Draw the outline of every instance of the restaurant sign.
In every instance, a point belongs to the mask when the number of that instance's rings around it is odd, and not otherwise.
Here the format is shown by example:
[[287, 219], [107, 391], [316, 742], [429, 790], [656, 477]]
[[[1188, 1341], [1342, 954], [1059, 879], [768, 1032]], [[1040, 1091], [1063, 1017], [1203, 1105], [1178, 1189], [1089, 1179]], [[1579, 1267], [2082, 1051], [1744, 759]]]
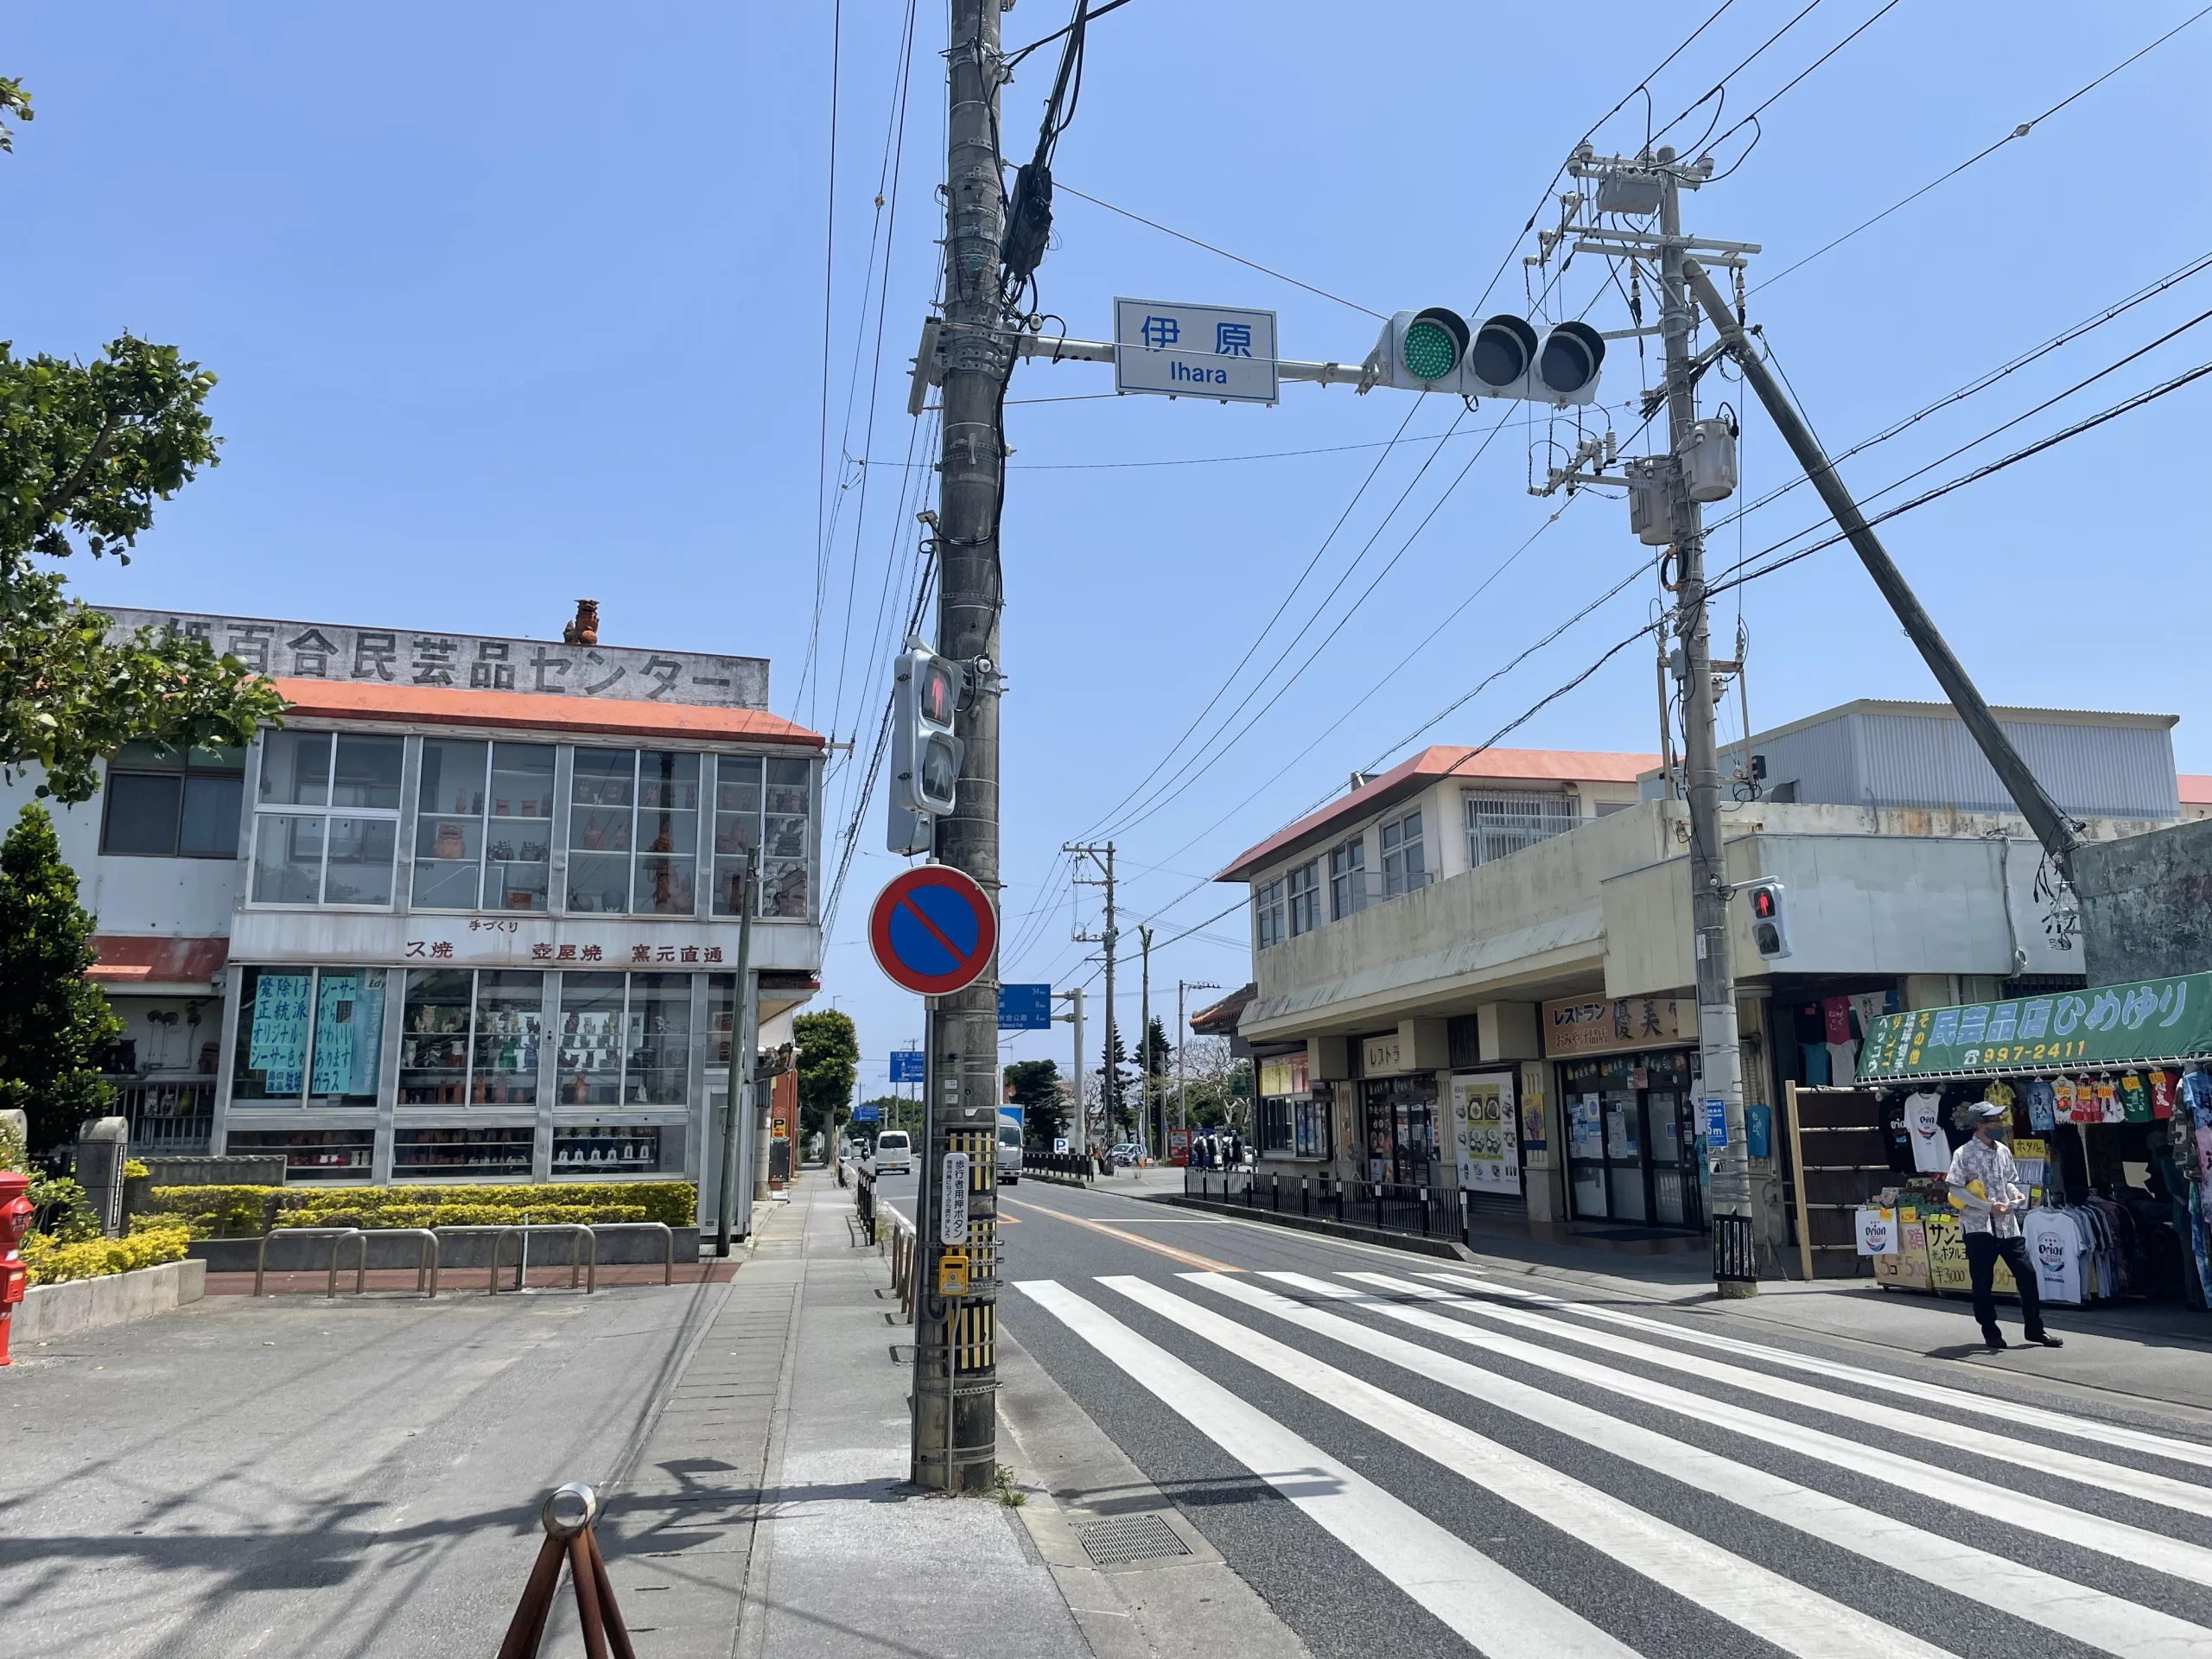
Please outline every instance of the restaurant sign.
[[1687, 998], [1640, 997], [1625, 999], [1583, 998], [1544, 1003], [1544, 1050], [1548, 1058], [1581, 1057], [1694, 1043], [1698, 1039], [1695, 1004]]
[[2212, 974], [2198, 974], [1989, 1003], [1916, 1010], [1882, 1016], [1872, 1022], [1860, 1052], [1857, 1077], [1862, 1082], [1975, 1072], [2068, 1069], [2157, 1060], [2176, 1060], [2212, 1054]]

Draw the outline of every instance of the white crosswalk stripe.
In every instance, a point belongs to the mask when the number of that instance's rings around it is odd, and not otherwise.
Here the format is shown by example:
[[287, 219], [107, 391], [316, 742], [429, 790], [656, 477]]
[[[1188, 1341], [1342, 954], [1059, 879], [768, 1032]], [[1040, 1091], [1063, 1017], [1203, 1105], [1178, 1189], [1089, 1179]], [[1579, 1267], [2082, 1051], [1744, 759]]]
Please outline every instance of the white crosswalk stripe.
[[1396, 1276], [1370, 1272], [1345, 1272], [1343, 1277], [1396, 1294], [1432, 1299], [1448, 1307], [1638, 1361], [1916, 1438], [2113, 1491], [2190, 1513], [2212, 1518], [2212, 1489], [1981, 1428], [1978, 1424], [1992, 1409], [1989, 1401], [1977, 1400], [1973, 1420], [1939, 1419], [1698, 1356], [1681, 1354], [1646, 1341], [1579, 1327], [1560, 1317], [1556, 1306], [1541, 1313], [1476, 1301]]
[[[1990, 1396], [1693, 1329], [1609, 1307], [1562, 1300], [1470, 1273], [1421, 1272], [1418, 1277], [1468, 1290], [1510, 1297], [1576, 1316], [1647, 1332], [1709, 1351], [1738, 1354], [1775, 1365], [1907, 1397], [1958, 1414], [1981, 1414], [1993, 1409]], [[2001, 1407], [2005, 1423], [2019, 1429], [2034, 1429], [2212, 1469], [2212, 1446], [2119, 1425], [2103, 1423], [2075, 1414], [2007, 1401]]]
[[[1470, 1273], [1342, 1271], [1325, 1278], [1267, 1271], [1099, 1278], [1104, 1303], [1047, 1280], [1016, 1287], [1071, 1335], [1294, 1504], [1321, 1529], [1308, 1549], [1343, 1548], [1490, 1659], [1629, 1655], [1624, 1635], [1667, 1652], [1737, 1652], [1745, 1635], [1802, 1659], [1919, 1659], [1987, 1651], [1996, 1630], [2018, 1651], [2021, 1625], [2118, 1659], [2201, 1659], [2212, 1653], [2211, 1488], [2178, 1472], [2212, 1465], [2212, 1446], [2133, 1428], [1560, 1298]], [[1499, 1560], [1460, 1531], [1514, 1531], [1441, 1497], [1454, 1478], [1591, 1552], [1563, 1558], [1522, 1540]], [[2029, 1493], [1958, 1471], [1961, 1452], [1978, 1469], [2031, 1469], [2056, 1480]], [[1746, 1554], [1731, 1510], [1797, 1541]], [[1656, 1409], [1625, 1417], [1588, 1390]], [[1899, 1495], [1897, 1514], [1867, 1495], [1868, 1484]], [[1881, 1569], [1878, 1578], [1839, 1570], [1853, 1557]], [[1664, 1482], [1696, 1498], [1684, 1506], [1666, 1500]], [[1557, 1439], [1496, 1426], [1518, 1421]], [[2057, 1500], [2070, 1487], [2092, 1508]], [[1710, 1429], [1738, 1437], [1717, 1451]]]
[[1344, 1412], [1542, 1519], [1573, 1533], [1631, 1569], [1666, 1586], [1694, 1582], [1705, 1586], [1699, 1599], [1708, 1610], [1806, 1659], [1908, 1659], [1946, 1651], [1874, 1619], [1363, 1381], [1136, 1277], [1109, 1277], [1100, 1282]]
[[1624, 1659], [1634, 1651], [1498, 1566], [1485, 1555], [1084, 1300], [1052, 1281], [1019, 1281], [1016, 1287], [1287, 1499], [1457, 1633], [1483, 1630], [1482, 1650], [1492, 1659]]

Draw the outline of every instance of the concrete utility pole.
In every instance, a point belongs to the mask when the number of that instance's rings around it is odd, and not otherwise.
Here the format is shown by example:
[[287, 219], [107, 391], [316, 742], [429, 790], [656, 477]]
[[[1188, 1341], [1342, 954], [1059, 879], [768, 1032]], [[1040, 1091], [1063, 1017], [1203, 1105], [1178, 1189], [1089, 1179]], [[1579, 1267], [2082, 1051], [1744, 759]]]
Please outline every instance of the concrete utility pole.
[[743, 1102], [752, 1090], [756, 1037], [753, 1031], [753, 1015], [758, 1004], [749, 982], [752, 918], [758, 849], [748, 850], [744, 865], [739, 903], [740, 927], [730, 1048], [727, 1068], [722, 1127], [723, 1158], [717, 1206], [716, 1257], [726, 1258], [730, 1252], [737, 1190], [742, 1177]]
[[1103, 948], [1104, 984], [1104, 1066], [1102, 1082], [1102, 1103], [1106, 1139], [1110, 1145], [1121, 1104], [1120, 1080], [1114, 1058], [1117, 1033], [1116, 988], [1118, 932], [1116, 918], [1115, 843], [1109, 842], [1102, 845], [1084, 843], [1064, 844], [1063, 850], [1089, 859], [1101, 872], [1099, 878], [1072, 877], [1076, 884], [1100, 886], [1103, 890], [1103, 930], [1097, 933], [1078, 931], [1072, 936], [1077, 942], [1101, 942]]
[[1150, 1046], [1151, 1018], [1149, 1008], [1149, 957], [1154, 931], [1150, 925], [1139, 925], [1141, 944], [1141, 995], [1140, 1087], [1142, 1107], [1142, 1135], [1147, 1156], [1162, 1156], [1164, 1138], [1154, 1122], [1156, 1098]]
[[[1745, 1227], [1753, 1215], [1745, 1122], [1738, 1027], [1729, 922], [1729, 887], [1719, 823], [1719, 781], [1700, 516], [1681, 459], [1697, 420], [1689, 335], [1694, 315], [1687, 290], [1679, 191], [1702, 183], [1710, 164], [1681, 166], [1672, 147], [1662, 146], [1652, 162], [1660, 183], [1662, 314], [1670, 456], [1664, 473], [1678, 584], [1674, 626], [1683, 656], [1684, 762], [1690, 823], [1689, 871], [1702, 1097], [1721, 1100], [1727, 1134], [1711, 1185], [1717, 1236], [1727, 1217]], [[1755, 1296], [1757, 1280], [1732, 1277], [1717, 1281], [1722, 1297]]]
[[[964, 746], [954, 812], [936, 822], [935, 858], [970, 875], [996, 903], [999, 892], [999, 613], [1003, 593], [998, 534], [1004, 475], [1003, 397], [1014, 360], [999, 276], [1006, 217], [997, 143], [1001, 84], [1000, 0], [950, 0], [946, 164], [940, 488], [936, 543], [940, 576], [937, 652], [964, 665], [970, 690], [955, 728]], [[995, 1467], [995, 1161], [998, 1093], [997, 969], [995, 962], [970, 988], [931, 1000], [928, 1025], [924, 1139], [917, 1206], [923, 1274], [917, 1310], [912, 1478], [921, 1487], [979, 1493], [991, 1490]], [[970, 1159], [967, 1255], [972, 1268], [965, 1297], [939, 1296], [939, 1193], [947, 1154], [958, 1152]]]
[[1186, 1149], [1188, 1145], [1187, 1095], [1184, 1052], [1188, 1035], [1185, 1003], [1188, 990], [1220, 988], [1217, 983], [1211, 982], [1189, 982], [1179, 978], [1177, 988], [1178, 1025], [1175, 1047], [1178, 1126], [1185, 1134]]
[[1071, 1004], [1070, 1014], [1052, 1016], [1055, 1020], [1071, 1022], [1072, 1029], [1073, 1069], [1071, 1075], [1072, 1117], [1074, 1131], [1071, 1140], [1071, 1149], [1079, 1155], [1088, 1151], [1087, 1109], [1084, 1097], [1084, 991], [1080, 984], [1069, 992], [1057, 994]]

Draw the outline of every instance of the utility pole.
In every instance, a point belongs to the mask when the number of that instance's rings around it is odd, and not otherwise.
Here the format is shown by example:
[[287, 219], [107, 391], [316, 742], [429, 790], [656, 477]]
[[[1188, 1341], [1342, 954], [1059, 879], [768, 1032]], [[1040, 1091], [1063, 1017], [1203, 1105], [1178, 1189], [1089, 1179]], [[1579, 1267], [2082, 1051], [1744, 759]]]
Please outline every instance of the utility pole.
[[[1672, 146], [1662, 146], [1651, 161], [1660, 189], [1662, 308], [1669, 447], [1664, 474], [1678, 585], [1673, 626], [1683, 658], [1684, 763], [1690, 826], [1689, 874], [1703, 1097], [1721, 1100], [1726, 1135], [1711, 1185], [1716, 1235], [1732, 1220], [1737, 1231], [1754, 1225], [1745, 1123], [1738, 1027], [1729, 922], [1729, 888], [1719, 821], [1719, 781], [1700, 516], [1681, 461], [1697, 421], [1690, 336], [1694, 315], [1687, 290], [1679, 194], [1684, 184], [1694, 189], [1710, 175], [1710, 159], [1689, 165], [1678, 163]], [[1716, 1287], [1724, 1298], [1755, 1296], [1757, 1279], [1719, 1279]]]
[[[999, 0], [950, 0], [944, 290], [940, 491], [936, 531], [939, 591], [936, 651], [963, 666], [970, 695], [957, 713], [956, 731], [963, 746], [954, 811], [935, 823], [935, 859], [974, 878], [995, 905], [999, 893], [999, 613], [1003, 590], [998, 537], [1004, 474], [1003, 397], [1014, 359], [999, 275], [1006, 219], [997, 141], [1002, 68]], [[916, 1313], [912, 1479], [924, 1488], [976, 1493], [990, 1491], [995, 1471], [995, 1165], [998, 1091], [997, 964], [964, 989], [930, 1000], [923, 1145], [917, 1214], [923, 1273]], [[948, 1154], [970, 1160], [967, 1257], [972, 1267], [964, 1297], [939, 1295], [939, 1192]]]
[[726, 1258], [730, 1253], [736, 1193], [742, 1174], [741, 1151], [744, 1126], [743, 1103], [752, 1091], [756, 1039], [753, 1020], [758, 1005], [750, 983], [751, 932], [757, 849], [747, 852], [739, 902], [740, 926], [730, 1047], [727, 1067], [723, 1121], [723, 1158], [717, 1209], [716, 1257]]
[[1141, 992], [1140, 1083], [1146, 1156], [1160, 1156], [1164, 1139], [1154, 1122], [1156, 1090], [1154, 1085], [1153, 1053], [1150, 1046], [1151, 1019], [1149, 1009], [1149, 957], [1154, 930], [1149, 925], [1139, 925], [1141, 953]]
[[1064, 843], [1063, 850], [1090, 861], [1101, 872], [1100, 877], [1073, 876], [1076, 884], [1098, 886], [1103, 889], [1103, 931], [1095, 933], [1079, 931], [1071, 936], [1076, 942], [1098, 942], [1103, 945], [1104, 999], [1103, 1073], [1102, 1082], [1102, 1101], [1107, 1140], [1109, 1145], [1121, 1106], [1120, 1078], [1114, 1058], [1117, 1033], [1116, 988], [1118, 932], [1116, 917], [1115, 843]]
[[1073, 1044], [1072, 1099], [1074, 1131], [1071, 1147], [1077, 1155], [1088, 1152], [1087, 1108], [1084, 1098], [1084, 988], [1079, 984], [1071, 990], [1057, 995], [1071, 1003], [1070, 1014], [1052, 1016], [1054, 1020], [1071, 1023]]
[[1178, 1126], [1185, 1135], [1186, 1149], [1189, 1144], [1186, 1084], [1184, 1052], [1188, 1033], [1184, 1000], [1188, 990], [1220, 988], [1217, 983], [1211, 982], [1190, 982], [1179, 979], [1177, 988], [1178, 1026], [1175, 1046]]

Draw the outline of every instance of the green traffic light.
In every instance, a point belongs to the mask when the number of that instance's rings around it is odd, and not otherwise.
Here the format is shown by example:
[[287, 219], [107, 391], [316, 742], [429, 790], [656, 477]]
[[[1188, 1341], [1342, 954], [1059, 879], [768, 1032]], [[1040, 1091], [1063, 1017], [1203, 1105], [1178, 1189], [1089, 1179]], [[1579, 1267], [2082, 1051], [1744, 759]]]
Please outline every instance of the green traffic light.
[[1402, 357], [1408, 372], [1416, 379], [1430, 382], [1442, 379], [1455, 368], [1459, 351], [1459, 343], [1441, 324], [1422, 318], [1408, 326], [1402, 337]]

